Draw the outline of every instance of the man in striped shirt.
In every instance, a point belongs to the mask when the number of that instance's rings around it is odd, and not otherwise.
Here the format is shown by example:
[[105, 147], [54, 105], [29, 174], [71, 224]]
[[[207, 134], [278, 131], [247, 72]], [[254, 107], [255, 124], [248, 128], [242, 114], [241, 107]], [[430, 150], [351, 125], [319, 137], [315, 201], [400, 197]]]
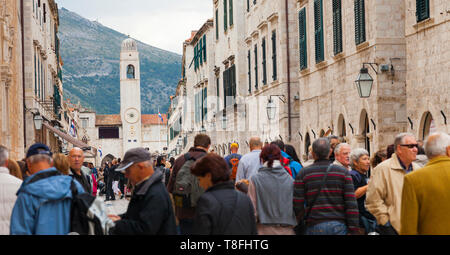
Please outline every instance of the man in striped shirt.
[[356, 234], [359, 230], [359, 215], [357, 203], [354, 192], [354, 188], [351, 176], [345, 168], [335, 165], [334, 164], [328, 173], [327, 179], [311, 209], [309, 206], [316, 195], [321, 186], [323, 178], [330, 164], [329, 157], [331, 152], [329, 140], [325, 138], [319, 138], [313, 143], [312, 152], [315, 162], [310, 166], [303, 169], [296, 178], [294, 184], [294, 210], [298, 220], [303, 218], [307, 213], [305, 209], [310, 210], [309, 216], [306, 220], [306, 234], [309, 235], [346, 235], [347, 233]]

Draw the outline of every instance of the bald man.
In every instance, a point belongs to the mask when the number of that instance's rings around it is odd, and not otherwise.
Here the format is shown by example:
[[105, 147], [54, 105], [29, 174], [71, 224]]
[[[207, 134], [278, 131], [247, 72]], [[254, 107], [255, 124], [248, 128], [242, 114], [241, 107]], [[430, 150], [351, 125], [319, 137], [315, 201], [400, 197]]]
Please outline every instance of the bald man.
[[250, 150], [251, 152], [246, 154], [242, 156], [239, 162], [238, 168], [236, 176], [236, 183], [237, 183], [242, 179], [246, 179], [248, 180], [251, 176], [257, 172], [257, 171], [262, 165], [259, 158], [261, 151], [262, 147], [262, 143], [259, 137], [252, 137], [249, 142]]
[[89, 179], [81, 170], [84, 160], [84, 154], [83, 150], [77, 147], [74, 147], [69, 153], [68, 160], [69, 158], [70, 167], [70, 171], [69, 175], [71, 176], [79, 182], [87, 193], [92, 194], [92, 187], [90, 183]]

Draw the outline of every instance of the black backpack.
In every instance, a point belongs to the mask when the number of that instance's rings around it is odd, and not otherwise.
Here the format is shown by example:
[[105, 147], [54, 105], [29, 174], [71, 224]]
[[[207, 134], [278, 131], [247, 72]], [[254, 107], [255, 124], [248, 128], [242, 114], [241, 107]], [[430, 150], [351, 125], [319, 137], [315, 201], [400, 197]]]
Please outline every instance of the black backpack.
[[103, 202], [99, 200], [94, 196], [87, 193], [83, 193], [79, 194], [73, 179], [71, 183], [72, 198], [70, 218], [70, 234], [89, 235], [106, 235], [109, 233], [109, 229], [114, 226], [114, 222], [107, 217], [105, 208]]

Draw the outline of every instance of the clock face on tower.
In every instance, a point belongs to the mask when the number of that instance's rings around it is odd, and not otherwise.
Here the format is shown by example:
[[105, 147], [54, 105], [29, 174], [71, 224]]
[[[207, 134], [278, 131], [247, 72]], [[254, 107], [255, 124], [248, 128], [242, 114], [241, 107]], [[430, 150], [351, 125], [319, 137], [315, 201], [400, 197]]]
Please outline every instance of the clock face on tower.
[[130, 108], [125, 111], [125, 119], [128, 123], [132, 124], [137, 122], [139, 119], [139, 112], [134, 108]]

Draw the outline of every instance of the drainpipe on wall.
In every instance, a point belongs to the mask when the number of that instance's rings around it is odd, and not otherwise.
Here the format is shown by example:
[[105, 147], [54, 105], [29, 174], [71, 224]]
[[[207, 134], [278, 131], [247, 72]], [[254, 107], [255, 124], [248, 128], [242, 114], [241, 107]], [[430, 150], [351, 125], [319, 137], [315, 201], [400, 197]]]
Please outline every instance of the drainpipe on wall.
[[291, 103], [290, 76], [290, 56], [289, 45], [290, 47], [289, 40], [289, 25], [288, 6], [288, 0], [285, 0], [285, 5], [286, 25], [286, 32], [287, 40], [286, 44], [287, 54], [287, 70], [288, 100], [288, 141], [291, 141]]
[[26, 149], [26, 140], [27, 142], [26, 133], [26, 113], [25, 94], [25, 73], [24, 54], [25, 49], [24, 40], [24, 4], [24, 0], [20, 0], [21, 24], [21, 33], [22, 53], [22, 73], [23, 101], [23, 129], [24, 145], [24, 149]]

